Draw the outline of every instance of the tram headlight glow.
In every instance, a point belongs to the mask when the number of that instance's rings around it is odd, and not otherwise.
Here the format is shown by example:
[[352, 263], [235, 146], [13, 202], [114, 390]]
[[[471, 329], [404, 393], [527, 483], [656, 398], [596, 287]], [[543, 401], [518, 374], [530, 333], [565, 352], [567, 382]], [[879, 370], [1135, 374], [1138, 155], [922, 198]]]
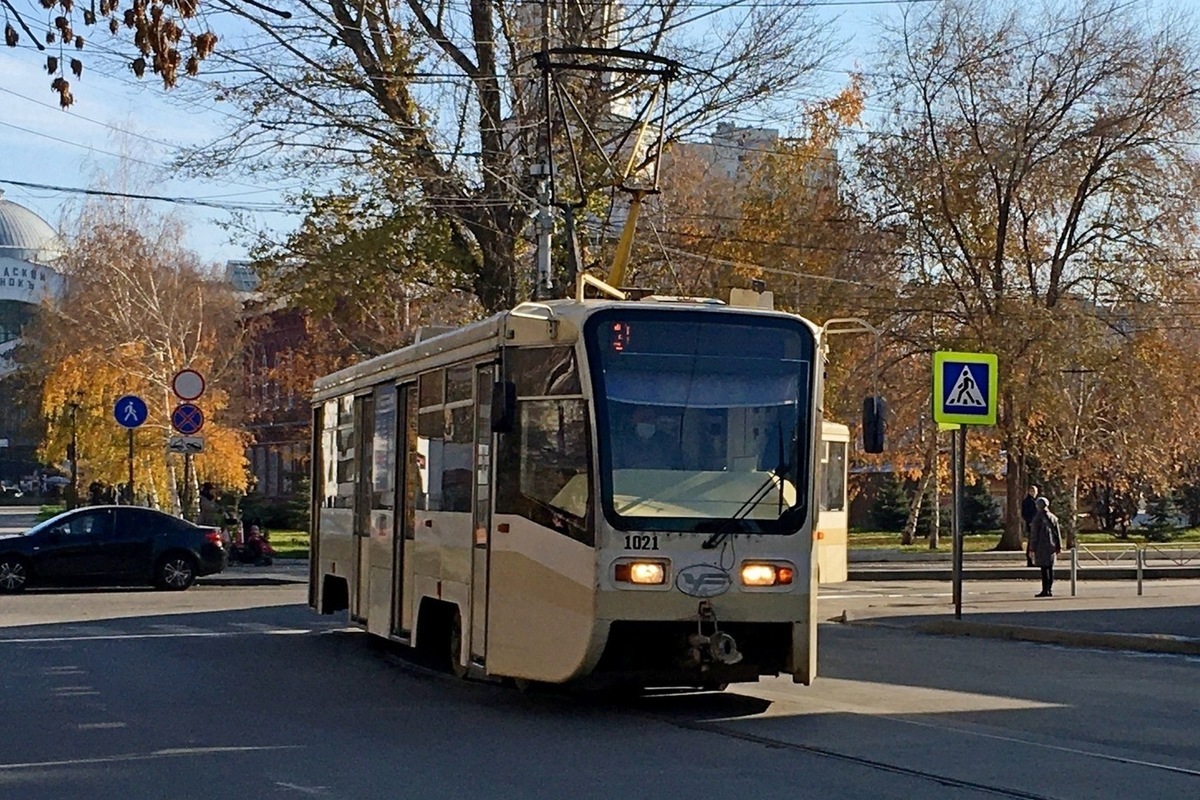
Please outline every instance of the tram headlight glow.
[[793, 582], [795, 571], [792, 565], [755, 562], [743, 564], [740, 575], [743, 585], [753, 587], [764, 587], [789, 585]]
[[616, 581], [642, 585], [663, 585], [666, 580], [666, 566], [664, 562], [658, 561], [632, 561], [615, 564], [614, 577]]

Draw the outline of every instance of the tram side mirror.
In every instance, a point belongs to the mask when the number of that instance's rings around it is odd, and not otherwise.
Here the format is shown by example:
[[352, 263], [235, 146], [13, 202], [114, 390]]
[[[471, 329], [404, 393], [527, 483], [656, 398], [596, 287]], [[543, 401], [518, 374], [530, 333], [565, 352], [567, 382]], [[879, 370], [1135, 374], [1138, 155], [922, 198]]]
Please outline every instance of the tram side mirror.
[[511, 381], [496, 381], [493, 385], [491, 405], [491, 426], [493, 433], [511, 433], [516, 427], [516, 385]]
[[863, 448], [865, 452], [873, 454], [883, 453], [885, 442], [885, 426], [886, 404], [881, 396], [864, 397], [862, 418]]

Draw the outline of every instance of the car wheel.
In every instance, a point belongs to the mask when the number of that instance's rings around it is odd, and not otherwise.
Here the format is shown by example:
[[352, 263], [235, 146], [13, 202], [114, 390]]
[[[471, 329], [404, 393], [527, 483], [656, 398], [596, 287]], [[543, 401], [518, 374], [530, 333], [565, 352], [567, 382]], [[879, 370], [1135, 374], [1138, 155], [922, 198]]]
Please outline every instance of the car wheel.
[[176, 591], [186, 590], [194, 583], [196, 576], [196, 567], [195, 562], [190, 556], [179, 554], [166, 556], [160, 561], [155, 573], [155, 582], [158, 587], [165, 590]]
[[23, 591], [26, 587], [28, 576], [28, 567], [24, 560], [14, 556], [0, 557], [0, 592], [7, 593], [15, 593]]

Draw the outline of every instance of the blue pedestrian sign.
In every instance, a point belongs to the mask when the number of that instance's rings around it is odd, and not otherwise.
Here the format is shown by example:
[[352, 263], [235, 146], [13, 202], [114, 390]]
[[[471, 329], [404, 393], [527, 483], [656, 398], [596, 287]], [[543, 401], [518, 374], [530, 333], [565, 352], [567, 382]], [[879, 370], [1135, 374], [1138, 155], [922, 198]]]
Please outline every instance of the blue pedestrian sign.
[[935, 352], [933, 358], [933, 414], [935, 422], [944, 424], [973, 425], [995, 425], [997, 416], [998, 359], [995, 354], [950, 352]]
[[148, 417], [148, 410], [144, 401], [136, 395], [124, 395], [118, 399], [114, 405], [114, 417], [120, 426], [129, 429], [133, 429], [142, 425]]
[[204, 415], [199, 407], [191, 403], [182, 403], [175, 407], [172, 413], [171, 423], [174, 429], [185, 436], [190, 436], [200, 431], [204, 424]]

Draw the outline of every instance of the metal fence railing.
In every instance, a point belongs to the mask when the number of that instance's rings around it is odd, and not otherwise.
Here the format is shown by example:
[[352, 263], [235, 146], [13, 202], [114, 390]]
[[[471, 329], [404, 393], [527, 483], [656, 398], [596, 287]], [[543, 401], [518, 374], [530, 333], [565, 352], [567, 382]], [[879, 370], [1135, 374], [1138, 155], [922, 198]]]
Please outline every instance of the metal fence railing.
[[1089, 544], [1077, 542], [1071, 550], [1070, 573], [1071, 595], [1076, 596], [1081, 569], [1086, 572], [1088, 567], [1129, 567], [1135, 570], [1138, 596], [1143, 594], [1144, 573], [1151, 562], [1155, 565], [1181, 567], [1200, 563], [1200, 548], [1194, 543], [1115, 543]]

